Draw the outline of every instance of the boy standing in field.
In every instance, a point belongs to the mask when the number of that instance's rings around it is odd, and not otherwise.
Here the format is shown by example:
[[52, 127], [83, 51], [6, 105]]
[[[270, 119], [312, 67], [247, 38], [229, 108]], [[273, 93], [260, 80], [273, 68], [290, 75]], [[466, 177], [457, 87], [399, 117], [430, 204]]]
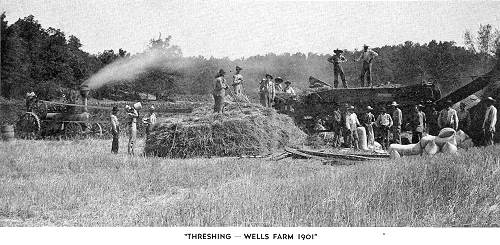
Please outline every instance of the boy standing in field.
[[150, 107], [150, 112], [149, 116], [143, 118], [143, 122], [146, 126], [146, 135], [150, 135], [149, 134], [153, 126], [156, 122], [156, 119], [155, 108], [152, 104]]
[[119, 126], [119, 122], [117, 117], [118, 107], [116, 106], [114, 106], [112, 110], [112, 112], [110, 116], [111, 124], [111, 131], [113, 139], [112, 140], [112, 147], [111, 152], [115, 154], [117, 154], [119, 149], [119, 130], [120, 132]]
[[127, 105], [126, 106], [127, 113], [129, 120], [129, 137], [128, 150], [128, 154], [133, 155], [134, 155], [134, 146], [137, 136], [137, 123], [138, 113], [136, 109]]

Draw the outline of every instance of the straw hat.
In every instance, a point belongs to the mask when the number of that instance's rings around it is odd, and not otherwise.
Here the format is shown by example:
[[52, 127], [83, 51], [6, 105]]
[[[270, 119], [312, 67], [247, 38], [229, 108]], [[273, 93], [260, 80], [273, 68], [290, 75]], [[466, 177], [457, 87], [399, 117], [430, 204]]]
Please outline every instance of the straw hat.
[[394, 101], [389, 105], [392, 106], [399, 106], [399, 104], [395, 101]]
[[491, 97], [488, 97], [484, 100], [489, 101], [496, 102], [496, 100]]
[[370, 106], [367, 106], [366, 109], [368, 110], [372, 110], [374, 109]]

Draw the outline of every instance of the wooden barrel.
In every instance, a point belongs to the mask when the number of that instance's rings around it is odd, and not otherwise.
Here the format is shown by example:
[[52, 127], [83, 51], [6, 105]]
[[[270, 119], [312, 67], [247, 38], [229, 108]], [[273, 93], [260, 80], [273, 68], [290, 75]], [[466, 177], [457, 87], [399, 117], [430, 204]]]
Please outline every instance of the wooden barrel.
[[1, 129], [2, 139], [5, 141], [12, 141], [14, 138], [14, 129], [13, 125], [3, 125]]

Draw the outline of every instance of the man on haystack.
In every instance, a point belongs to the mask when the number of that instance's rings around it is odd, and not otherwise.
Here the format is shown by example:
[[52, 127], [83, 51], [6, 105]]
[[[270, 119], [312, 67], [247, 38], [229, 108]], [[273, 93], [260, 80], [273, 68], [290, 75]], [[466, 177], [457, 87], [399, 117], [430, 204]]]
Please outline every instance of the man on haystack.
[[249, 102], [248, 98], [244, 95], [243, 90], [243, 77], [241, 73], [240, 73], [242, 69], [240, 66], [236, 66], [235, 70], [236, 70], [235, 76], [234, 74], [233, 77], [233, 83], [232, 85], [234, 89], [234, 98], [232, 98], [236, 101], [239, 101], [249, 103]]
[[341, 79], [343, 84], [343, 87], [346, 88], [348, 87], [347, 84], [343, 70], [340, 64], [346, 61], [346, 58], [342, 55], [343, 51], [338, 49], [334, 50], [335, 55], [331, 56], [333, 57], [328, 58], [328, 62], [332, 63], [334, 67], [334, 87], [338, 89], [338, 83], [339, 83], [338, 79], [339, 75]]
[[269, 74], [266, 74], [264, 79], [260, 82], [259, 88], [260, 100], [262, 106], [267, 107], [271, 107], [275, 97], [275, 88], [273, 80], [273, 76]]
[[214, 113], [222, 113], [223, 111], [224, 100], [225, 94], [225, 90], [228, 89], [225, 78], [224, 79], [225, 73], [224, 69], [220, 69], [214, 81], [214, 88], [213, 92], [214, 102]]

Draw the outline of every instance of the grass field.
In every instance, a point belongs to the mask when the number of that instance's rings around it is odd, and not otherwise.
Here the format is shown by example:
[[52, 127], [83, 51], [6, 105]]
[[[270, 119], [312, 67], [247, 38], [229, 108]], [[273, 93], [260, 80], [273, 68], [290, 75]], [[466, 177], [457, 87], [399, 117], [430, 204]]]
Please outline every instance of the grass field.
[[496, 226], [500, 225], [500, 146], [463, 151], [457, 156], [439, 156], [404, 158], [389, 161], [369, 162], [348, 166], [331, 166], [308, 160], [280, 160], [223, 158], [176, 160], [158, 158], [130, 157], [126, 155], [125, 139], [121, 140], [120, 155], [110, 155], [110, 140], [58, 141], [17, 141], [10, 143], [0, 142], [0, 226], [7, 226]]

